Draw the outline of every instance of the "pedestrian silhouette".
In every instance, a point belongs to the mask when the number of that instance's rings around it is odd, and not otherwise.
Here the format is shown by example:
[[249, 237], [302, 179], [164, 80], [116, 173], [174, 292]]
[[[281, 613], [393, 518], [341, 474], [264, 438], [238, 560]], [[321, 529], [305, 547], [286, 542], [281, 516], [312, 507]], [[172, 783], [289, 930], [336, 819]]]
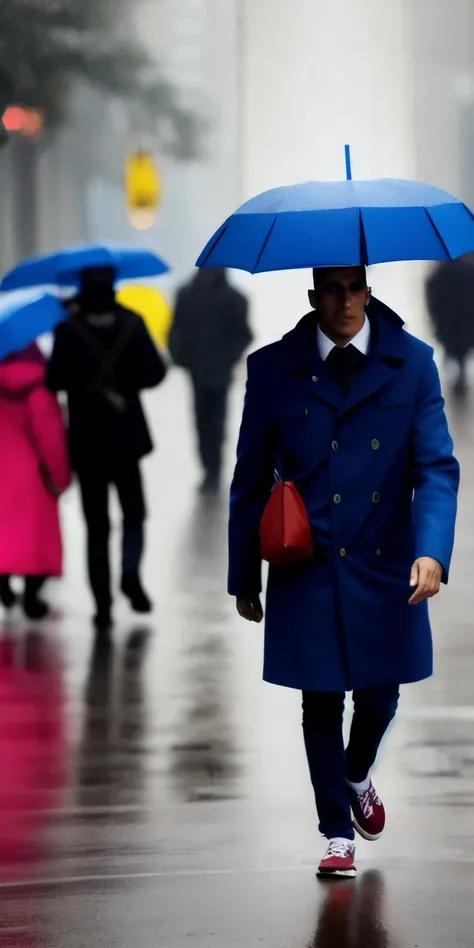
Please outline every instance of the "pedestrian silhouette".
[[111, 268], [94, 268], [83, 271], [80, 295], [69, 303], [70, 318], [57, 329], [48, 375], [51, 390], [67, 392], [69, 411], [69, 441], [72, 464], [79, 480], [88, 539], [87, 545], [89, 578], [97, 609], [94, 622], [98, 630], [106, 636], [112, 624], [112, 599], [109, 557], [109, 489], [112, 485], [116, 488], [123, 515], [122, 569], [121, 589], [136, 612], [147, 613], [153, 606], [141, 583], [140, 570], [144, 544], [145, 501], [139, 461], [154, 449], [139, 396], [140, 390], [157, 386], [165, 378], [166, 367], [141, 318], [117, 303], [114, 288], [115, 271]]
[[16, 596], [10, 582], [11, 575], [26, 577], [23, 604], [26, 615], [33, 619], [43, 619], [48, 611], [48, 605], [38, 596], [46, 576], [59, 577], [62, 573], [62, 545], [59, 516], [58, 496], [70, 485], [70, 473], [65, 430], [57, 398], [46, 388], [46, 361], [35, 344], [9, 357], [0, 363], [0, 439], [2, 446], [2, 462], [0, 468], [0, 599], [7, 610], [15, 606]]
[[225, 269], [200, 270], [193, 279], [178, 292], [173, 323], [169, 341], [170, 352], [175, 363], [189, 373], [193, 388], [195, 420], [200, 455], [205, 476], [202, 485], [203, 492], [216, 492], [220, 482], [228, 398], [233, 369], [253, 339], [247, 317], [248, 307], [246, 298], [228, 283]]
[[435, 333], [444, 350], [449, 369], [451, 364], [454, 368], [452, 379], [453, 394], [462, 399], [466, 394], [468, 388], [467, 367], [468, 356], [474, 345], [474, 254], [469, 254], [453, 261], [449, 261], [438, 264], [428, 279], [426, 286], [427, 305]]

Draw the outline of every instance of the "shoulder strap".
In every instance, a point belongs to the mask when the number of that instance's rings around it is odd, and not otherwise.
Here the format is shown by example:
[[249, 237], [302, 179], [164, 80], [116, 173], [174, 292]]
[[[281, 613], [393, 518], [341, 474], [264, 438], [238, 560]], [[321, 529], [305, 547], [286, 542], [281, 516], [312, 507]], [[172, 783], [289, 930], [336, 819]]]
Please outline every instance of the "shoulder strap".
[[125, 323], [115, 341], [114, 345], [108, 351], [104, 351], [82, 318], [73, 317], [70, 321], [71, 326], [76, 330], [91, 351], [100, 358], [100, 362], [99, 369], [89, 388], [92, 389], [98, 389], [102, 388], [107, 378], [112, 372], [117, 362], [130, 339], [135, 329], [136, 324], [134, 318], [127, 318]]

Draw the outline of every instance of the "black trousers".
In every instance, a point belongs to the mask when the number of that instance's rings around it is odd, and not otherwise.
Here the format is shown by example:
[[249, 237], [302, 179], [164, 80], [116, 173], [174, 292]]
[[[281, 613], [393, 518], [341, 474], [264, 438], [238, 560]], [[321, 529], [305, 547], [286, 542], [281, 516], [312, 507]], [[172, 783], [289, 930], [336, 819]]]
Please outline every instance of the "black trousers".
[[123, 515], [122, 554], [122, 574], [139, 572], [144, 542], [144, 522], [146, 515], [143, 487], [139, 462], [133, 459], [129, 461], [124, 460], [109, 467], [88, 468], [77, 470], [87, 531], [87, 558], [90, 585], [99, 610], [109, 610], [112, 602], [109, 551], [110, 522], [109, 515], [109, 490], [112, 485], [116, 488]]
[[345, 699], [344, 693], [303, 692], [303, 729], [308, 761], [320, 823], [319, 828], [321, 833], [328, 838], [340, 837], [354, 839], [348, 781], [361, 784], [367, 777], [374, 763], [382, 740], [397, 711], [399, 696], [399, 687], [394, 685], [377, 688], [357, 690], [353, 692], [354, 712], [348, 747], [344, 749], [343, 730], [343, 718]]
[[207, 476], [212, 480], [218, 481], [220, 477], [222, 460], [222, 450], [224, 441], [228, 399], [229, 383], [215, 387], [205, 386], [193, 380], [195, 416], [199, 450], [203, 466]]

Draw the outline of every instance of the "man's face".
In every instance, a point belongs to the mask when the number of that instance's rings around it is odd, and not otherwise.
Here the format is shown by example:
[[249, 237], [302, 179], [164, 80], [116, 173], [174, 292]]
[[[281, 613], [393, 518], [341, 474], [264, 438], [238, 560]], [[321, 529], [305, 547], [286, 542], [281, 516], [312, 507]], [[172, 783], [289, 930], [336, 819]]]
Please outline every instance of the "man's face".
[[114, 281], [117, 275], [113, 267], [94, 267], [92, 268], [85, 268], [81, 273], [80, 297], [84, 311], [88, 313], [101, 314], [109, 312], [115, 306], [115, 298]]
[[311, 300], [317, 311], [321, 329], [332, 339], [337, 343], [344, 344], [350, 341], [363, 327], [365, 320], [365, 311], [370, 299], [370, 290], [367, 286], [365, 271], [363, 267], [328, 269], [320, 281], [316, 281], [314, 294], [310, 295]]

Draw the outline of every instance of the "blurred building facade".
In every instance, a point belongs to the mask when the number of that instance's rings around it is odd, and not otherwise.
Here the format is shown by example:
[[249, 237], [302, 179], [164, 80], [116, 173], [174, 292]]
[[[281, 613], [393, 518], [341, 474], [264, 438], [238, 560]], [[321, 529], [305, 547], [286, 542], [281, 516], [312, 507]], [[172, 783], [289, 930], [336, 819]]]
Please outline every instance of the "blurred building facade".
[[[244, 124], [243, 145], [244, 186], [249, 194], [268, 186], [310, 179], [336, 179], [345, 177], [344, 143], [351, 143], [354, 177], [412, 177], [415, 169], [411, 36], [404, 0], [338, 0], [332, 3], [297, 0], [244, 0], [245, 18], [244, 34], [243, 105]], [[295, 273], [259, 280], [256, 307], [263, 322], [263, 312], [271, 307], [278, 333], [307, 305], [308, 273]], [[379, 291], [401, 307], [405, 301], [394, 292], [397, 282], [392, 268], [378, 273], [383, 285]], [[391, 294], [386, 280], [394, 282]]]
[[412, 37], [413, 78], [414, 84], [416, 164], [420, 174], [437, 185], [456, 192], [474, 208], [474, 4], [469, 0], [414, 0], [407, 7]]
[[[453, 191], [474, 205], [474, 6], [470, 0], [336, 0], [332, 3], [310, 0], [242, 0], [244, 9], [242, 89], [243, 113], [242, 158], [244, 191], [247, 196], [265, 187], [310, 178], [336, 178], [345, 176], [344, 143], [351, 143], [355, 177], [418, 177]], [[422, 264], [380, 266], [369, 276], [376, 292], [402, 313], [415, 333], [425, 333], [423, 280], [427, 268]], [[266, 338], [288, 326], [290, 306], [305, 307], [307, 275], [295, 273], [261, 278], [255, 286], [257, 312]], [[271, 310], [274, 326], [266, 324], [264, 313]]]
[[204, 126], [199, 147], [201, 153], [195, 161], [181, 162], [168, 158], [162, 159], [165, 182], [164, 202], [161, 217], [162, 236], [178, 281], [190, 272], [203, 245], [212, 233], [240, 201], [239, 123], [240, 119], [240, 55], [239, 0], [146, 0], [141, 5], [137, 23], [141, 41], [150, 44], [167, 77], [179, 92], [183, 102], [201, 116]]
[[[146, 244], [160, 250], [173, 264], [175, 279], [180, 279], [191, 270], [202, 242], [239, 200], [239, 61], [238, 0], [139, 0], [129, 6], [131, 27], [160, 62], [164, 76], [176, 86], [184, 102], [202, 117], [205, 128], [201, 138], [199, 159], [182, 163], [162, 153], [150, 127], [135, 120], [134, 108], [119, 100], [107, 102], [101, 95], [87, 88], [78, 88], [71, 104], [70, 123], [36, 145], [13, 137], [0, 151], [0, 171], [3, 187], [0, 193], [0, 267], [3, 271], [26, 253], [46, 251], [74, 241], [109, 239]], [[164, 201], [155, 226], [147, 231], [135, 231], [129, 223], [124, 195], [124, 162], [129, 151], [144, 145], [154, 149], [164, 181]], [[19, 155], [30, 152], [34, 182], [27, 180]], [[34, 184], [35, 201], [30, 200]]]
[[[114, 239], [152, 244], [171, 260], [178, 281], [191, 270], [197, 253], [214, 229], [241, 200], [264, 188], [309, 177], [336, 178], [344, 175], [343, 144], [351, 142], [355, 176], [416, 176], [452, 190], [474, 204], [474, 6], [470, 0], [360, 0], [248, 0], [135, 0], [129, 11], [131, 25], [156, 56], [166, 76], [176, 85], [185, 102], [202, 115], [206, 124], [199, 159], [181, 163], [156, 151], [164, 181], [164, 201], [155, 227], [143, 233], [131, 229], [125, 207], [123, 175], [126, 152], [140, 145], [154, 144], [149, 128], [137, 126], [130, 108], [120, 101], [108, 102], [87, 88], [76, 91], [69, 124], [35, 148], [36, 209], [32, 209], [24, 174], [25, 155], [17, 141], [0, 148], [0, 268], [5, 269], [27, 250], [45, 251], [76, 240]], [[278, 334], [306, 305], [307, 274], [285, 274], [251, 280], [257, 320], [263, 337]], [[386, 267], [374, 274], [375, 289], [400, 309], [415, 308], [414, 328], [421, 330], [421, 268]]]

